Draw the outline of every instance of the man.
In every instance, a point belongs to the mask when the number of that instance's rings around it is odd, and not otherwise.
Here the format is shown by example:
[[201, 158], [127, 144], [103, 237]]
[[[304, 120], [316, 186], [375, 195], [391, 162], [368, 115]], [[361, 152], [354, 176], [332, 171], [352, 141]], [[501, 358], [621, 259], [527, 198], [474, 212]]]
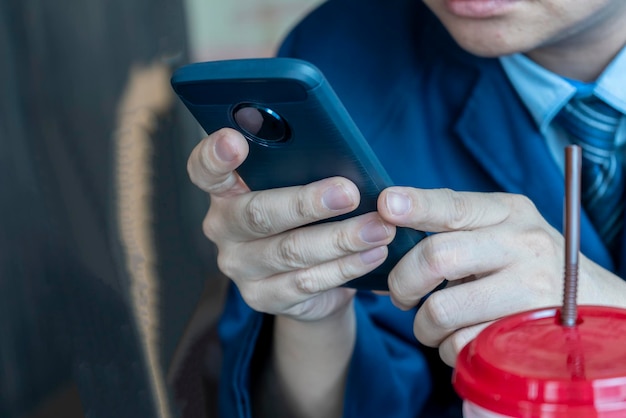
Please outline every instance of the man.
[[[312, 226], [304, 225], [353, 210], [359, 202], [358, 190], [346, 179], [333, 178], [294, 188], [251, 192], [234, 171], [247, 155], [246, 139], [230, 129], [211, 134], [191, 154], [188, 167], [192, 181], [211, 196], [211, 205], [204, 224], [205, 234], [218, 245], [220, 268], [234, 281], [221, 324], [224, 358], [221, 412], [226, 416], [284, 412], [286, 416], [413, 417], [460, 413], [435, 402], [443, 389], [439, 384], [442, 374], [424, 346], [437, 347], [442, 360], [452, 367], [461, 348], [491, 322], [514, 312], [561, 303], [564, 242], [561, 234], [563, 193], [562, 146], [577, 139], [561, 110], [573, 108], [570, 98], [600, 99], [616, 113], [610, 118], [618, 142], [626, 137], [626, 51], [626, 3], [621, 0], [480, 0], [330, 1], [307, 17], [286, 40], [280, 54], [307, 59], [322, 69], [398, 186], [382, 192], [377, 212], [342, 221]], [[626, 307], [625, 266], [621, 259], [623, 193], [617, 195], [611, 216], [595, 216], [590, 208], [583, 215], [579, 302]], [[338, 286], [371, 270], [381, 264], [398, 225], [436, 233], [419, 243], [389, 274], [390, 298]], [[620, 155], [611, 153], [612, 174], [621, 173]], [[447, 287], [431, 294], [417, 312], [416, 304], [446, 279]]]

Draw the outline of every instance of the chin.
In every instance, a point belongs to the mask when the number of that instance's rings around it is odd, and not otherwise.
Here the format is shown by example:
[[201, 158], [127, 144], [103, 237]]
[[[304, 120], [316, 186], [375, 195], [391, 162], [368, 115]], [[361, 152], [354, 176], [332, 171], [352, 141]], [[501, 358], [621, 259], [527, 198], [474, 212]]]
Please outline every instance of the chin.
[[493, 42], [486, 42], [483, 40], [476, 40], [460, 37], [454, 37], [457, 43], [465, 50], [477, 56], [489, 58], [497, 57], [526, 51], [526, 48], [519, 46], [514, 46], [504, 42], [497, 43]]
[[482, 22], [478, 24], [462, 25], [455, 25], [448, 28], [449, 33], [462, 48], [475, 55], [483, 57], [494, 57], [513, 54], [520, 52], [525, 52], [533, 48], [534, 43], [532, 37], [522, 31], [515, 31], [512, 27], [504, 28], [500, 25], [486, 25]]

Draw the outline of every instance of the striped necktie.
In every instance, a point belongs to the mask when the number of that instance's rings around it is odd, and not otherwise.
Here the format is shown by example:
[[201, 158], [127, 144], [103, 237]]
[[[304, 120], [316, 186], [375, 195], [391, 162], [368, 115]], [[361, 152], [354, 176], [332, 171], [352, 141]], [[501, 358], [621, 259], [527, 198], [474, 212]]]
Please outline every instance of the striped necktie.
[[582, 147], [582, 187], [581, 194], [582, 204], [599, 234], [611, 252], [615, 257], [620, 241], [624, 222], [623, 218], [625, 202], [625, 178], [621, 159], [616, 152], [615, 136], [622, 114], [593, 96], [588, 96], [582, 98], [574, 97], [562, 110], [555, 119], [569, 135], [572, 142]]

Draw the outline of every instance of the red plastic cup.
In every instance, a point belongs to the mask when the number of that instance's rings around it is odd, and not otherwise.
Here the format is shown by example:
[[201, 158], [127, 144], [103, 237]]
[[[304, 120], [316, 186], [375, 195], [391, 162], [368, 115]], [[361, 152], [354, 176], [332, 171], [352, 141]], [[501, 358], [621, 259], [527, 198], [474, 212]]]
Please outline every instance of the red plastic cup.
[[626, 418], [626, 310], [599, 306], [579, 306], [577, 327], [565, 327], [560, 324], [560, 307], [525, 312], [501, 319], [486, 328], [460, 352], [452, 382], [457, 392], [464, 400], [464, 418], [491, 417], [547, 418]]

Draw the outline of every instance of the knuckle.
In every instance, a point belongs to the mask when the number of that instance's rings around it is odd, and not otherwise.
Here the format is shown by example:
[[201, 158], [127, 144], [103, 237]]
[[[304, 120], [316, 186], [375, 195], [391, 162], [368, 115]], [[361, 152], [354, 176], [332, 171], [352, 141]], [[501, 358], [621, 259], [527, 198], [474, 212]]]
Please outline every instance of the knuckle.
[[296, 199], [294, 203], [294, 208], [295, 214], [299, 219], [310, 220], [314, 219], [316, 214], [313, 205], [308, 201], [306, 193], [307, 187], [300, 187]]
[[204, 142], [193, 150], [187, 161], [187, 170], [188, 176], [191, 182], [202, 190], [210, 194], [217, 193], [221, 191], [226, 190], [233, 186], [238, 178], [229, 171], [222, 173], [218, 173], [215, 167], [212, 166], [209, 146]]
[[202, 229], [203, 233], [210, 241], [215, 242], [217, 238], [218, 234], [218, 227], [219, 223], [214, 220], [214, 217], [207, 214], [203, 220], [202, 225]]
[[388, 283], [389, 291], [393, 298], [395, 303], [400, 307], [404, 309], [408, 309], [412, 306], [411, 292], [410, 288], [407, 286], [408, 282], [407, 280], [402, 280], [398, 277], [392, 273], [389, 278]]
[[467, 226], [472, 224], [472, 210], [467, 200], [461, 195], [450, 190], [446, 189], [452, 204], [451, 217], [448, 218], [445, 226], [449, 229], [454, 230], [466, 228]]
[[522, 242], [524, 242], [526, 247], [532, 252], [533, 256], [537, 258], [546, 257], [555, 257], [561, 255], [560, 247], [554, 238], [553, 234], [546, 229], [540, 226], [534, 226], [536, 227], [531, 227], [525, 230], [521, 237]]
[[262, 312], [264, 311], [262, 303], [262, 299], [260, 294], [257, 290], [257, 286], [251, 286], [240, 286], [239, 288], [240, 294], [242, 298], [247, 305], [254, 310], [258, 312]]
[[252, 232], [262, 235], [268, 235], [271, 231], [271, 224], [269, 215], [265, 206], [265, 200], [261, 198], [262, 194], [258, 193], [259, 194], [253, 194], [252, 196], [245, 205], [244, 210], [244, 218], [248, 226]]
[[232, 279], [237, 277], [238, 266], [239, 264], [234, 257], [229, 256], [227, 251], [218, 251], [217, 260], [217, 265], [218, 269], [228, 277]]
[[335, 261], [335, 266], [331, 269], [320, 269], [316, 268], [306, 269], [302, 269], [295, 272], [294, 279], [298, 290], [305, 294], [313, 295], [333, 288], [354, 278], [358, 275], [358, 270], [346, 257]]
[[482, 330], [493, 322], [489, 321], [475, 326], [471, 326], [467, 328], [460, 329], [451, 335], [441, 344], [439, 349], [441, 357], [445, 363], [453, 367], [456, 363], [458, 357], [461, 352]]
[[283, 261], [290, 268], [296, 269], [305, 267], [305, 258], [301, 247], [302, 241], [297, 233], [290, 233], [279, 240], [277, 247], [278, 258]]
[[303, 269], [295, 272], [294, 275], [294, 281], [298, 290], [305, 294], [311, 295], [320, 292], [320, 285], [319, 281], [314, 278], [311, 269]]
[[455, 359], [462, 350], [474, 337], [476, 333], [470, 329], [462, 329], [452, 335], [449, 339], [450, 347], [450, 351]]
[[524, 290], [520, 294], [518, 304], [522, 304], [529, 309], [540, 306], [558, 304], [561, 300], [563, 288], [562, 278], [562, 274], [555, 274], [555, 271], [548, 268], [540, 267], [533, 272], [531, 281], [526, 271], [519, 275], [519, 286]]
[[528, 211], [537, 211], [536, 207], [532, 200], [528, 197], [524, 195], [520, 194], [505, 194], [507, 200], [508, 198], [510, 207], [512, 207], [514, 212], [520, 214], [528, 213]]
[[396, 275], [391, 274], [388, 281], [388, 285], [390, 294], [394, 296], [395, 299], [400, 302], [402, 301], [404, 293], [404, 287], [399, 279]]
[[356, 277], [358, 273], [358, 269], [355, 266], [351, 261], [353, 257], [343, 258], [339, 259], [337, 263], [337, 267], [339, 275], [339, 279], [340, 279], [342, 283], [347, 281]]
[[459, 340], [457, 335], [453, 334], [444, 341], [439, 347], [439, 356], [448, 366], [453, 367], [456, 365], [456, 361], [458, 357], [461, 350], [457, 348], [457, 341]]
[[[434, 338], [433, 334], [433, 330], [431, 326], [425, 322], [424, 318], [425, 316], [422, 308], [420, 308], [414, 318], [413, 325], [413, 333], [417, 340], [422, 344], [428, 347], [436, 347], [439, 345], [439, 341]], [[426, 324], [428, 326], [423, 326]]]
[[338, 227], [334, 233], [333, 244], [335, 248], [345, 255], [353, 252], [354, 251], [351, 239], [350, 233], [344, 229]]
[[450, 299], [445, 296], [443, 292], [433, 292], [428, 298], [421, 308], [426, 316], [430, 319], [430, 321], [435, 327], [446, 330], [453, 329], [456, 324], [456, 319], [447, 303], [446, 302]]
[[441, 345], [440, 347], [439, 345], [439, 353], [440, 357], [444, 363], [454, 368], [455, 362], [448, 350], [447, 350], [445, 345]]
[[210, 184], [205, 184], [202, 188], [204, 191], [210, 194], [218, 194], [227, 190], [231, 188], [235, 185], [237, 181], [237, 177], [231, 173], [225, 176], [218, 181]]
[[442, 235], [434, 234], [423, 241], [423, 250], [421, 253], [421, 259], [420, 261], [433, 276], [438, 277], [445, 278], [444, 270], [455, 260], [450, 255], [450, 251], [448, 247], [447, 242]]

